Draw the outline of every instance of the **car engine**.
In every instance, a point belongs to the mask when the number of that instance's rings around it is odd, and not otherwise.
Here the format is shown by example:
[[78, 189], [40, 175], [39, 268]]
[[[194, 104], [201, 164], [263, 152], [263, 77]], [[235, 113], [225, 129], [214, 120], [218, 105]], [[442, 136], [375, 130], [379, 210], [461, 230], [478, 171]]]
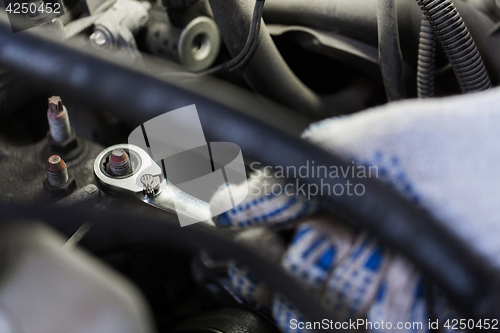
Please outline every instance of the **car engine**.
[[371, 332], [448, 332], [498, 329], [500, 314], [500, 234], [498, 219], [498, 148], [500, 85], [500, 0], [2, 0], [0, 14], [0, 333], [240, 333], [350, 331]]

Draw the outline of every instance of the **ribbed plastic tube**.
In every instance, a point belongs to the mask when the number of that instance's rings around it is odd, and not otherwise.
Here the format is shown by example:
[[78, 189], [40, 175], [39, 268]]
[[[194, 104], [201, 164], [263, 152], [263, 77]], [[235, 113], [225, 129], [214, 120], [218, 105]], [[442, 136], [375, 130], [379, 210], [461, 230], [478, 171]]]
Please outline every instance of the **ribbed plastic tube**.
[[[433, 29], [436, 36], [443, 48], [455, 73], [462, 91], [465, 92], [471, 92], [487, 90], [491, 87], [490, 79], [485, 67], [482, 59], [470, 34], [460, 14], [451, 0], [417, 0]], [[427, 47], [426, 45], [420, 46]]]

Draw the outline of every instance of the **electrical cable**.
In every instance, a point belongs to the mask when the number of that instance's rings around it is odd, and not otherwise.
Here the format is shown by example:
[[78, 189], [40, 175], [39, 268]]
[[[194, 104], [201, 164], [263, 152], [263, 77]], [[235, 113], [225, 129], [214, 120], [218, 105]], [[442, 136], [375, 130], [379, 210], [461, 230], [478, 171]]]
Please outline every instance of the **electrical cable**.
[[489, 76], [480, 54], [470, 33], [457, 9], [451, 0], [417, 0], [417, 1], [430, 23], [436, 36], [443, 48], [447, 57], [451, 64], [461, 88], [462, 92], [468, 92], [483, 91], [491, 88], [491, 84]]
[[[255, 92], [303, 114], [313, 119], [322, 119], [340, 114], [337, 110], [336, 105], [330, 103], [328, 99], [319, 95], [303, 83], [290, 68], [277, 48], [263, 20], [259, 21], [259, 31], [255, 36], [255, 43], [252, 43], [251, 52], [246, 54], [244, 61], [245, 66], [239, 66], [243, 78], [251, 89]], [[256, 17], [254, 2], [250, 0], [209, 0], [209, 3], [225, 44], [231, 56], [236, 57], [244, 47], [247, 41], [244, 36], [251, 36], [252, 23]]]
[[417, 77], [417, 93], [419, 99], [434, 97], [435, 89], [435, 68], [436, 46], [436, 40], [434, 32], [425, 14], [423, 14], [420, 33], [418, 54]]
[[260, 29], [264, 4], [265, 0], [257, 0], [255, 6], [254, 13], [250, 30], [247, 40], [242, 50], [235, 57], [228, 61], [222, 64], [198, 74], [200, 75], [208, 75], [221, 74], [234, 71], [242, 67], [250, 58], [254, 54], [260, 33]]

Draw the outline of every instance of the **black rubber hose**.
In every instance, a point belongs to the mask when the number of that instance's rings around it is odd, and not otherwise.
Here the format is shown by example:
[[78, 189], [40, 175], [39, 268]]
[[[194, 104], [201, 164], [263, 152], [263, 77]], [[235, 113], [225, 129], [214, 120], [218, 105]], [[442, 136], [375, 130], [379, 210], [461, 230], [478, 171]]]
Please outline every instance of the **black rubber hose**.
[[[352, 165], [332, 154], [300, 138], [301, 121], [293, 121], [270, 101], [263, 101], [248, 92], [212, 79], [186, 82], [181, 82], [177, 76], [162, 79], [144, 70], [123, 66], [111, 55], [95, 55], [76, 47], [72, 47], [27, 33], [14, 34], [8, 25], [0, 23], [0, 66], [17, 74], [33, 85], [50, 87], [60, 95], [78, 99], [83, 104], [89, 107], [96, 105], [138, 125], [164, 113], [191, 104], [196, 104], [207, 141], [231, 142], [237, 144], [246, 157], [270, 166], [285, 166], [299, 169], [314, 160], [316, 168], [336, 166], [345, 170]], [[348, 213], [360, 228], [366, 229], [407, 257], [429, 277], [446, 291], [452, 302], [470, 318], [500, 317], [500, 289], [498, 276], [493, 274], [493, 268], [482, 260], [468, 245], [460, 241], [451, 231], [389, 187], [382, 184], [377, 179], [351, 177], [350, 173], [344, 177], [305, 177], [297, 175], [302, 184], [333, 188], [337, 185], [343, 186], [348, 182], [364, 185], [365, 193], [361, 196], [337, 195], [325, 192], [325, 208], [338, 213], [340, 208]], [[166, 68], [173, 71], [166, 63], [162, 62]]]
[[406, 98], [403, 67], [403, 61], [399, 38], [399, 35], [396, 0], [377, 0], [378, 43], [379, 55], [379, 63], [386, 93], [388, 101], [396, 101]]
[[420, 34], [417, 71], [417, 92], [418, 98], [429, 98], [434, 96], [435, 90], [435, 78], [436, 44], [436, 40], [433, 29], [424, 13], [422, 20], [422, 24]]
[[370, 44], [376, 46], [378, 42], [376, 1], [354, 0], [316, 0], [312, 1], [296, 0], [266, 0], [264, 11], [264, 20], [270, 24], [297, 25], [310, 27], [333, 32], [353, 38]]
[[[363, 0], [316, 0], [312, 1], [294, 0], [267, 0], [264, 9], [264, 19], [271, 24], [300, 25], [330, 31], [363, 41], [376, 47], [378, 40], [377, 31], [376, 2]], [[495, 22], [482, 12], [472, 7], [463, 1], [457, 1], [455, 5], [462, 17], [484, 61], [494, 85], [500, 85], [500, 35], [491, 33], [495, 30]], [[416, 1], [398, 0], [397, 2], [401, 45], [405, 60], [417, 64], [418, 42], [421, 25], [422, 12]]]
[[[315, 93], [299, 80], [287, 65], [274, 43], [264, 23], [261, 21], [260, 32], [256, 48], [251, 58], [242, 69], [243, 76], [250, 87], [258, 93], [315, 119], [322, 119], [336, 114], [335, 107], [330, 104]], [[208, 0], [224, 41], [232, 57], [236, 57], [244, 46], [251, 29], [251, 24], [254, 13], [254, 0]]]
[[491, 82], [481, 56], [460, 14], [451, 0], [417, 0], [420, 6], [427, 17], [433, 29], [436, 36], [444, 50], [457, 78], [462, 91], [467, 92], [483, 91], [491, 88]]

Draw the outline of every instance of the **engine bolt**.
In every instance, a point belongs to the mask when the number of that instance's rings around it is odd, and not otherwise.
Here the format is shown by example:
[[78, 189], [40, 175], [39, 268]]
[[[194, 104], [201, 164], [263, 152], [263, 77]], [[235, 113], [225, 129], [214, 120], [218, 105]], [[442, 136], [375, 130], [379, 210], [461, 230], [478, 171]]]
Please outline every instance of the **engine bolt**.
[[114, 149], [111, 154], [109, 158], [109, 164], [111, 172], [116, 176], [125, 176], [131, 172], [131, 166], [130, 159], [127, 153], [123, 149], [119, 148], [120, 149]]
[[64, 142], [70, 138], [71, 130], [68, 113], [59, 96], [53, 96], [47, 100], [49, 107], [47, 113], [51, 136], [57, 142]]
[[63, 185], [68, 181], [69, 177], [66, 165], [64, 161], [62, 160], [60, 156], [56, 155], [52, 155], [48, 160], [46, 164], [46, 168], [47, 178], [49, 184], [55, 187], [59, 187]]

